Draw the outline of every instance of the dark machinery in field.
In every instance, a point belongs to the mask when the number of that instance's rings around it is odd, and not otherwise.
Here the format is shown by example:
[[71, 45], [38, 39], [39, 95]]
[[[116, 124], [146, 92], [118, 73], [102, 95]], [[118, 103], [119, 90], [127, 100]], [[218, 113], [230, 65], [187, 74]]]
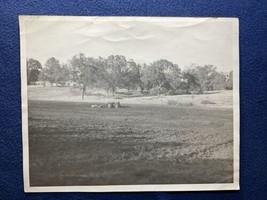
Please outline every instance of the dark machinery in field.
[[108, 108], [120, 108], [121, 106], [120, 102], [110, 102], [106, 105], [108, 105]]

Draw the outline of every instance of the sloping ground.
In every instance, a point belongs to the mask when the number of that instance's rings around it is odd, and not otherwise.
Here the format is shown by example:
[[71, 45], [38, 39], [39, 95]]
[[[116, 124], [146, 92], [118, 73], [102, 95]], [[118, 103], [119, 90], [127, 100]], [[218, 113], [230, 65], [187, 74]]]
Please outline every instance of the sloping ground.
[[[36, 100], [59, 101], [84, 102], [105, 103], [112, 101], [120, 101], [121, 104], [150, 104], [167, 105], [171, 105], [183, 107], [188, 106], [216, 107], [227, 108], [233, 108], [233, 91], [214, 91], [213, 93], [196, 95], [187, 95], [165, 96], [159, 96], [161, 97], [154, 96], [138, 97], [134, 97], [124, 98], [117, 95], [116, 94], [116, 98], [108, 98], [98, 95], [85, 96], [84, 100], [81, 99], [80, 93], [78, 89], [74, 93], [70, 87], [48, 87], [32, 86], [28, 86], [28, 96], [29, 100]], [[203, 104], [203, 101], [209, 102], [207, 104]], [[99, 94], [103, 93], [103, 91], [99, 91]], [[92, 91], [92, 92], [97, 93], [97, 91]]]

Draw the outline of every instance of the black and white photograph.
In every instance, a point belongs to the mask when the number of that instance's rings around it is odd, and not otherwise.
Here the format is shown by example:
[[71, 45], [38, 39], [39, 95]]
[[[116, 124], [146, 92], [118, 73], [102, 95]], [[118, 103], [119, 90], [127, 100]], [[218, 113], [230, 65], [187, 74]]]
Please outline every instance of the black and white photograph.
[[21, 82], [24, 192], [93, 192], [176, 191], [230, 190], [239, 190], [239, 26], [237, 18], [193, 18], [165, 17], [91, 17], [57, 16], [20, 16], [21, 72]]

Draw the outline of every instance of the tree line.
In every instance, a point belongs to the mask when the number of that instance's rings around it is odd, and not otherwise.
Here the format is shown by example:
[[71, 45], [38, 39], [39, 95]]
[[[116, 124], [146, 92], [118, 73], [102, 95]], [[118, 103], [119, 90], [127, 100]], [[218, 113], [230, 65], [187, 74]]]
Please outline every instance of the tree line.
[[211, 65], [206, 65], [202, 66], [195, 64], [193, 64], [183, 70], [176, 64], [165, 59], [161, 59], [148, 64], [138, 64], [132, 59], [128, 59], [124, 56], [120, 55], [111, 55], [106, 58], [100, 57], [96, 58], [88, 57], [83, 54], [77, 54], [70, 59], [67, 64], [61, 64], [56, 58], [52, 57], [47, 60], [43, 68], [39, 61], [32, 58], [27, 59], [27, 82], [29, 85], [38, 82], [42, 82], [44, 86], [48, 83], [52, 85], [65, 85], [70, 82], [75, 83], [77, 87], [81, 88], [83, 95], [86, 89], [90, 87], [105, 89], [108, 94], [112, 95], [116, 92], [117, 88], [124, 88], [130, 90], [138, 90], [142, 93], [149, 93], [152, 95], [156, 95], [165, 94], [172, 95], [196, 93], [202, 93], [203, 91], [222, 90], [232, 90], [233, 86], [233, 72], [231, 71], [227, 73], [218, 72], [215, 66]]

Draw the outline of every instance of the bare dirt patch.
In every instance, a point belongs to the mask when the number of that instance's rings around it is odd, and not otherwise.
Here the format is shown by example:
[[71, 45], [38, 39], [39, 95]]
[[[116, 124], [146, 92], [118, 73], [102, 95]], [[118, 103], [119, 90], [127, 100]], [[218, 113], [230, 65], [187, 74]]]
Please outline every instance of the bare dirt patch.
[[127, 104], [123, 109], [109, 109], [105, 107], [100, 109], [91, 108], [91, 103], [39, 101], [29, 101], [29, 127], [30, 177], [31, 185], [36, 186], [63, 185], [133, 184], [196, 183], [207, 183], [232, 182], [233, 168], [233, 155], [232, 142], [233, 138], [232, 109], [206, 109], [195, 107], [173, 107], [154, 105], [143, 105]]

